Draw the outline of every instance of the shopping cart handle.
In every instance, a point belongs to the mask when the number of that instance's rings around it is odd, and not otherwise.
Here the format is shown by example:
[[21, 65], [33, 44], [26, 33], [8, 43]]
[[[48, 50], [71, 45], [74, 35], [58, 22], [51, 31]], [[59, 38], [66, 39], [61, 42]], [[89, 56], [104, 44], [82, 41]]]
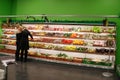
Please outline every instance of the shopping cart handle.
[[15, 59], [11, 59], [7, 60], [2, 60], [3, 65], [6, 67], [11, 64], [17, 64], [15, 61]]

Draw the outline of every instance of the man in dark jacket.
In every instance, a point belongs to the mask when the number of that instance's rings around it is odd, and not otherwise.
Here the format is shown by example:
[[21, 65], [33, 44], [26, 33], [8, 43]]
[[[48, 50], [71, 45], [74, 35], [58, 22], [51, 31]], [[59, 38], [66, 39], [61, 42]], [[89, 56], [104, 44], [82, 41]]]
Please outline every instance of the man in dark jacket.
[[17, 28], [16, 35], [16, 46], [15, 59], [17, 62], [19, 59], [19, 58], [21, 47], [21, 39], [22, 35], [21, 31], [22, 33], [22, 28], [18, 26], [15, 28]]
[[23, 61], [23, 55], [24, 57], [24, 62], [28, 61], [27, 60], [28, 51], [29, 47], [29, 35], [33, 41], [33, 37], [29, 31], [24, 27], [23, 26], [23, 31], [20, 33], [22, 33], [21, 42], [21, 61]]
[[21, 48], [21, 42], [20, 44], [21, 41], [20, 40], [22, 35], [21, 32], [20, 33], [16, 33], [16, 49], [15, 56], [15, 60], [18, 61], [19, 59], [20, 52]]

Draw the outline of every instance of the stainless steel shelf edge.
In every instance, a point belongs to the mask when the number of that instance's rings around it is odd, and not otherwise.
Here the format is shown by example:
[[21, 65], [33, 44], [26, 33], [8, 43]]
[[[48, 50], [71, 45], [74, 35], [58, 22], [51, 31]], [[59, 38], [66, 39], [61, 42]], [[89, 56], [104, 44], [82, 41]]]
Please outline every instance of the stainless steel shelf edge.
[[10, 18], [15, 17], [45, 17], [43, 16], [52, 17], [79, 17], [90, 18], [88, 17], [97, 18], [120, 18], [120, 16], [118, 15], [79, 15], [81, 14], [77, 15], [73, 15], [67, 14], [69, 15], [57, 14], [59, 15], [52, 14], [46, 15], [48, 14], [41, 14], [37, 15], [0, 15], [0, 18], [7, 18], [12, 17]]

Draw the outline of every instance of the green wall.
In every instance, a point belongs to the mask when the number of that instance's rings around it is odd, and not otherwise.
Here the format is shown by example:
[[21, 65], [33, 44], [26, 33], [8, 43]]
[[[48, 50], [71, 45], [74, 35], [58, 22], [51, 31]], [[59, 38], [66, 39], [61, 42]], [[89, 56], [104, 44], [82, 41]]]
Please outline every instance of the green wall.
[[15, 13], [18, 14], [101, 14], [99, 15], [104, 14], [108, 15], [113, 14], [120, 14], [119, 3], [120, 5], [120, 0], [17, 0], [16, 5], [17, 5]]
[[0, 0], [0, 15], [7, 15], [11, 14], [11, 1], [13, 0]]

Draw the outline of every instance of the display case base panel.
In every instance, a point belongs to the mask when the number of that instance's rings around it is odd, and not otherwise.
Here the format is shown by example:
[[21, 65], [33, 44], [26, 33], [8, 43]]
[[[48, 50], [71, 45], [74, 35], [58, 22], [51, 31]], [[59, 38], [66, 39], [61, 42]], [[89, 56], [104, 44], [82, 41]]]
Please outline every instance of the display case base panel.
[[[112, 63], [112, 66], [105, 66], [99, 65], [85, 64], [81, 63], [69, 62], [56, 60], [52, 60], [48, 59], [35, 57], [29, 56], [28, 58], [33, 60], [37, 60], [49, 62], [57, 63], [71, 65], [79, 66], [90, 67], [96, 68], [109, 69], [114, 69], [114, 65]], [[0, 54], [8, 55], [13, 56], [15, 56], [15, 54], [5, 53], [0, 52]], [[107, 75], [107, 74], [106, 73], [106, 75]]]

